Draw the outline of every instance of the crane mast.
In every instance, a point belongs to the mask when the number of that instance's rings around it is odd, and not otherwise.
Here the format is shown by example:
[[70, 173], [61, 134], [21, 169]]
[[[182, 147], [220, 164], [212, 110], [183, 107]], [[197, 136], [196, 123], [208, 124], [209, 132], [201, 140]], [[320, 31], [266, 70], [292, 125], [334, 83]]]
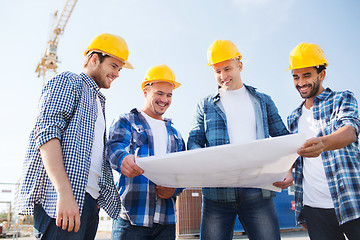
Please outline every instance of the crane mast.
[[58, 58], [57, 53], [57, 49], [59, 38], [63, 33], [67, 23], [74, 8], [77, 0], [67, 0], [64, 8], [58, 20], [54, 29], [51, 34], [44, 54], [37, 66], [36, 71], [38, 77], [42, 76], [45, 84], [45, 79], [47, 71], [52, 71], [56, 73]]

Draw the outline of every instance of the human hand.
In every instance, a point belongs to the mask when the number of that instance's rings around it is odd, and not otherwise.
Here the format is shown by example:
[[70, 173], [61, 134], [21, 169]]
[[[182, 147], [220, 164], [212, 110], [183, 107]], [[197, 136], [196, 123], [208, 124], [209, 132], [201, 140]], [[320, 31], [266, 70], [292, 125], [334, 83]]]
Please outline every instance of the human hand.
[[300, 148], [297, 152], [300, 156], [312, 158], [314, 157], [318, 157], [324, 150], [324, 144], [321, 138], [317, 137], [316, 138], [312, 138], [307, 140]]
[[176, 190], [176, 188], [171, 188], [159, 186], [156, 186], [156, 192], [157, 196], [163, 199], [168, 199], [173, 196]]
[[290, 169], [287, 173], [283, 181], [279, 181], [272, 184], [276, 187], [280, 187], [278, 188], [284, 189], [294, 184], [293, 183], [292, 169]]
[[307, 224], [305, 223], [301, 224], [300, 224], [303, 229], [303, 230], [307, 230]]
[[121, 167], [121, 173], [130, 178], [138, 176], [144, 173], [144, 172], [135, 162], [135, 156], [133, 155], [128, 155], [122, 160]]
[[73, 229], [75, 231], [73, 232], [78, 232], [80, 227], [80, 217], [79, 208], [77, 203], [71, 191], [71, 193], [70, 193], [58, 194], [58, 198], [56, 208], [56, 225], [64, 230], [66, 230], [70, 233]]

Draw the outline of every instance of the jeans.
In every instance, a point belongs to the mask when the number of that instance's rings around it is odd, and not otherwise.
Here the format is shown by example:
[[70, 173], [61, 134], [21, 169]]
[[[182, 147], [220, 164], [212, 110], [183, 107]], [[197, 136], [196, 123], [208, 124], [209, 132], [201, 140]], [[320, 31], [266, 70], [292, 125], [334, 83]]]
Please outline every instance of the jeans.
[[48, 240], [88, 240], [95, 239], [96, 234], [99, 220], [99, 215], [98, 217], [99, 210], [97, 206], [97, 201], [91, 197], [88, 193], [86, 193], [84, 205], [82, 213], [80, 219], [80, 228], [78, 232], [63, 230], [61, 227], [57, 227], [56, 224], [55, 219], [48, 216], [44, 210], [41, 205], [34, 205], [34, 234], [37, 239]]
[[231, 240], [233, 236], [233, 231], [237, 215], [250, 240], [280, 240], [280, 233], [278, 220], [274, 204], [272, 198], [264, 198], [261, 189], [249, 188], [238, 188], [236, 194], [236, 202], [221, 202], [209, 200], [203, 197], [201, 224], [201, 233], [200, 238], [203, 240]]
[[307, 225], [309, 237], [313, 240], [345, 240], [344, 233], [348, 239], [351, 240], [360, 239], [360, 218], [350, 221], [342, 225], [339, 225], [334, 209], [330, 209], [314, 208], [305, 205], [301, 213], [302, 213]]
[[163, 225], [154, 223], [152, 227], [147, 227], [131, 225], [130, 221], [120, 218], [113, 221], [112, 231], [112, 235], [111, 239], [114, 240], [171, 240], [175, 240], [175, 224], [171, 224]]

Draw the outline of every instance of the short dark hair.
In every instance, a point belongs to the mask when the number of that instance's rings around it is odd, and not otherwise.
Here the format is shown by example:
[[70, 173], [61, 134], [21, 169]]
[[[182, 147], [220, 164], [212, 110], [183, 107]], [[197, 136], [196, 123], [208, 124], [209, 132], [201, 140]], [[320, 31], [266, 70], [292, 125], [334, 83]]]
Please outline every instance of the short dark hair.
[[98, 57], [101, 64], [105, 59], [105, 58], [110, 57], [110, 56], [101, 52], [97, 52], [93, 51], [94, 52], [89, 52], [91, 53], [87, 54], [86, 59], [84, 63], [84, 67], [87, 66], [88, 63], [91, 57], [92, 57], [95, 53]]
[[316, 69], [318, 74], [320, 74], [324, 69], [325, 71], [326, 67], [325, 65], [321, 65], [313, 67]]

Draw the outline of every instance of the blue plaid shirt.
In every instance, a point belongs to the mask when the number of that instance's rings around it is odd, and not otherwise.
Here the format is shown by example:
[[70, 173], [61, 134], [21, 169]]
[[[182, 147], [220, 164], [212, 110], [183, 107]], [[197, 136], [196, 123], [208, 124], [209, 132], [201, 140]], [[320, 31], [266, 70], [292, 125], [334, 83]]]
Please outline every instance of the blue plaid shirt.
[[[358, 138], [356, 141], [343, 148], [337, 150], [322, 152], [321, 155], [323, 161], [325, 172], [334, 206], [339, 223], [342, 224], [360, 217], [360, 152]], [[353, 93], [348, 91], [338, 92], [334, 92], [328, 88], [319, 95], [313, 99], [313, 109], [314, 119], [318, 128], [317, 137], [326, 136], [347, 125], [353, 126], [358, 136], [359, 133], [360, 123], [358, 111], [358, 105]], [[303, 172], [303, 159], [299, 157], [294, 166], [295, 170], [295, 175], [294, 180], [295, 184], [295, 200], [296, 218], [298, 223], [303, 223], [304, 219], [300, 216], [303, 205], [303, 190], [302, 186]], [[298, 122], [302, 112], [302, 104], [288, 116], [288, 125], [291, 133], [298, 133]]]
[[[230, 143], [227, 127], [226, 115], [220, 100], [220, 95], [218, 92], [202, 99], [197, 105], [193, 126], [189, 134], [189, 137], [187, 145], [188, 149], [192, 149], [216, 146]], [[285, 135], [289, 133], [284, 124], [273, 101], [268, 95], [258, 92], [253, 87], [244, 85], [249, 92], [254, 108], [256, 123], [256, 131], [257, 139], [267, 138], [270, 136], [274, 137], [276, 136]], [[203, 188], [202, 191], [203, 195], [208, 199], [221, 202], [236, 202], [236, 188]], [[263, 190], [264, 197], [270, 197], [274, 194], [267, 190]]]
[[[97, 84], [89, 77], [83, 73], [79, 75], [69, 72], [65, 72], [54, 77], [44, 86], [40, 100], [40, 111], [34, 128], [31, 133], [23, 167], [23, 171], [20, 189], [18, 197], [18, 209], [20, 214], [31, 215], [33, 212], [34, 204], [41, 204], [48, 215], [55, 219], [56, 213], [57, 194], [45, 171], [40, 155], [39, 148], [48, 141], [55, 138], [59, 139], [61, 144], [65, 169], [71, 183], [75, 199], [79, 206], [80, 214], [82, 212], [89, 170], [90, 166], [95, 124], [98, 112], [96, 100], [96, 96], [100, 98], [103, 114], [105, 110], [105, 98], [99, 91]], [[118, 218], [120, 211], [120, 202], [114, 182], [110, 164], [105, 157], [105, 146], [102, 168], [102, 175], [99, 180], [100, 192], [98, 202], [112, 218]], [[105, 145], [105, 131], [104, 133], [104, 147]]]
[[[175, 204], [176, 196], [180, 194], [183, 189], [177, 189], [173, 197], [166, 199], [157, 198], [155, 187], [156, 185], [143, 175], [137, 176], [133, 178], [129, 178], [122, 174], [120, 169], [123, 158], [130, 154], [134, 155], [137, 149], [137, 156], [141, 157], [154, 156], [154, 151], [153, 134], [145, 118], [135, 108], [129, 113], [121, 116], [114, 120], [109, 132], [108, 150], [108, 154], [112, 167], [120, 173], [118, 185], [122, 206], [121, 217], [130, 221], [132, 225], [151, 227], [154, 222], [154, 215], [159, 213], [160, 217], [159, 224], [175, 224]], [[170, 119], [164, 119], [168, 133], [168, 142], [167, 151], [168, 153], [181, 151], [185, 150], [185, 144], [179, 132], [173, 127]]]

